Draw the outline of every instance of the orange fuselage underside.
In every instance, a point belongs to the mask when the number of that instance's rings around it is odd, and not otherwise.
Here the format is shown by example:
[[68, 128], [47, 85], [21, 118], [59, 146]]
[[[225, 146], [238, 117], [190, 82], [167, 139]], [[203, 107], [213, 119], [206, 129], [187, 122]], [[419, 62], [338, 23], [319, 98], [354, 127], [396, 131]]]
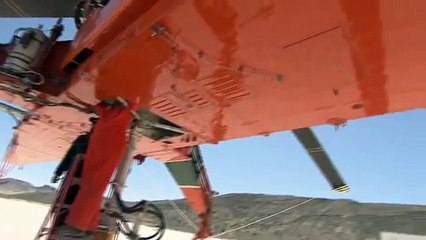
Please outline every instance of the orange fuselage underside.
[[[133, 101], [182, 127], [195, 137], [188, 141], [182, 141], [182, 136], [167, 139], [167, 143], [143, 139], [139, 146], [139, 152], [165, 160], [181, 157], [177, 151], [170, 150], [180, 147], [272, 133], [279, 131], [324, 124], [342, 124], [348, 120], [417, 108], [426, 107], [426, 13], [426, 0], [297, 0], [178, 0], [125, 0], [110, 2], [106, 7], [94, 13], [75, 38], [70, 51], [63, 61], [64, 65], [85, 47], [94, 50], [93, 55], [77, 69], [72, 78], [72, 85], [61, 97], [71, 96], [90, 104], [96, 104], [99, 100], [120, 97]], [[56, 116], [67, 118], [58, 110]]]

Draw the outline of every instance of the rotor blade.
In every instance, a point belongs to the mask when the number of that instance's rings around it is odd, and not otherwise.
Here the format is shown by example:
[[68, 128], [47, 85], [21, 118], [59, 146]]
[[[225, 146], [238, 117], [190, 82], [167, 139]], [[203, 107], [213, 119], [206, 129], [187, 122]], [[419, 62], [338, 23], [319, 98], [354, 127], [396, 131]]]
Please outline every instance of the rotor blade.
[[292, 131], [300, 142], [308, 152], [311, 157], [324, 175], [329, 183], [332, 187], [334, 191], [339, 192], [349, 192], [350, 190], [346, 183], [344, 181], [331, 161], [329, 157], [310, 128], [303, 128], [299, 129], [292, 130]]
[[0, 0], [0, 18], [14, 18], [39, 17], [43, 18], [74, 17], [74, 9], [76, 5], [80, 0]]

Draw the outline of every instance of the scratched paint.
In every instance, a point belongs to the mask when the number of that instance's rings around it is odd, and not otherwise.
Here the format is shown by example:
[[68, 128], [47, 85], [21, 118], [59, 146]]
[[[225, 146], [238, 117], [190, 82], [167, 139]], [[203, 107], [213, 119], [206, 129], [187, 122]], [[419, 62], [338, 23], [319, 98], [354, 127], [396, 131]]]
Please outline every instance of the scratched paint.
[[[140, 105], [184, 128], [194, 137], [195, 141], [181, 141], [181, 136], [166, 139], [169, 144], [144, 138], [138, 146], [139, 152], [167, 161], [180, 155], [175, 149], [191, 145], [215, 142], [321, 124], [341, 124], [350, 120], [385, 113], [412, 109], [426, 106], [426, 85], [424, 79], [425, 51], [425, 40], [426, 16], [420, 11], [426, 7], [424, 0], [412, 1], [411, 6], [397, 1], [375, 0], [347, 1], [323, 0], [263, 0], [195, 1], [162, 0], [150, 1], [144, 15], [135, 7], [144, 5], [138, 0], [116, 1], [93, 16], [95, 22], [102, 25], [90, 24], [82, 29], [76, 42], [71, 45], [70, 58], [84, 47], [92, 47], [96, 50], [74, 75], [71, 86], [57, 98], [51, 100], [70, 100], [83, 104], [93, 104], [102, 99], [118, 96], [135, 101], [140, 98]], [[75, 111], [64, 111], [51, 108], [39, 110], [44, 114], [48, 112], [54, 121], [77, 122], [85, 123], [87, 117]], [[62, 157], [62, 151], [54, 149], [44, 155], [37, 153], [31, 158], [23, 158], [24, 163], [36, 162]], [[43, 137], [52, 141], [51, 145], [61, 145], [64, 132], [59, 127], [43, 133]], [[38, 132], [51, 126], [45, 123], [29, 122], [21, 127], [29, 132]], [[159, 34], [152, 38], [152, 24], [162, 24], [168, 31], [167, 36]], [[0, 98], [12, 101], [20, 106], [29, 106], [23, 100], [1, 92]], [[178, 81], [171, 74], [175, 57], [181, 57], [178, 61]], [[31, 154], [34, 148], [21, 146], [23, 156]], [[21, 141], [31, 143], [31, 135], [22, 133]], [[168, 103], [167, 110], [152, 105]], [[76, 133], [74, 128], [71, 133], [66, 133], [67, 139]], [[286, 77], [281, 82], [275, 77], [281, 75]], [[174, 44], [182, 54], [175, 54]], [[87, 79], [80, 76], [81, 72], [87, 73]]]
[[381, 5], [379, 0], [359, 0], [355, 1], [345, 0], [341, 0], [340, 3], [343, 13], [346, 18], [345, 31], [352, 55], [352, 59], [356, 73], [361, 99], [364, 105], [364, 110], [367, 115], [385, 114], [388, 110], [388, 94], [386, 88], [387, 78], [385, 72], [385, 53], [382, 36], [383, 29], [381, 15]]

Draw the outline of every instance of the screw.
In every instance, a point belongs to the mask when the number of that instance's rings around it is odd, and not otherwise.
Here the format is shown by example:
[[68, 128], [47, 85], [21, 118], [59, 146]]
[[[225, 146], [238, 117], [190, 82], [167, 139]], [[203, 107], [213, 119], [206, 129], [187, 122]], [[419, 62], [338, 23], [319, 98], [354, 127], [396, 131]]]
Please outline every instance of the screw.
[[279, 82], [284, 81], [284, 76], [281, 74], [277, 74], [276, 76], [276, 80], [279, 81]]

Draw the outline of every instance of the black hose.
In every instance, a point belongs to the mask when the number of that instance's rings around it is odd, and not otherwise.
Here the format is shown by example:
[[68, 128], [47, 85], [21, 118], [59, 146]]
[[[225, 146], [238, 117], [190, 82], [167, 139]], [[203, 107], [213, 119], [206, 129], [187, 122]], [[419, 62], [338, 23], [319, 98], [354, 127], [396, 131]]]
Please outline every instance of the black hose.
[[135, 213], [136, 212], [145, 211], [146, 208], [148, 203], [146, 200], [143, 200], [131, 206], [127, 206], [122, 200], [120, 194], [116, 191], [115, 190], [113, 196], [120, 209], [121, 212], [127, 214]]
[[122, 216], [118, 214], [114, 217], [118, 219], [120, 223], [118, 226], [121, 232], [127, 236], [131, 239], [142, 240], [150, 240], [154, 239], [158, 240], [162, 238], [165, 232], [166, 226], [164, 216], [159, 208], [153, 204], [145, 200], [140, 201], [133, 205], [129, 206], [123, 201], [120, 194], [115, 190], [113, 196], [118, 206], [120, 211], [125, 214], [130, 214], [139, 212], [143, 212], [150, 215], [155, 216], [160, 222], [158, 231], [152, 235], [147, 237], [141, 237], [136, 233], [132, 231], [127, 222]]

